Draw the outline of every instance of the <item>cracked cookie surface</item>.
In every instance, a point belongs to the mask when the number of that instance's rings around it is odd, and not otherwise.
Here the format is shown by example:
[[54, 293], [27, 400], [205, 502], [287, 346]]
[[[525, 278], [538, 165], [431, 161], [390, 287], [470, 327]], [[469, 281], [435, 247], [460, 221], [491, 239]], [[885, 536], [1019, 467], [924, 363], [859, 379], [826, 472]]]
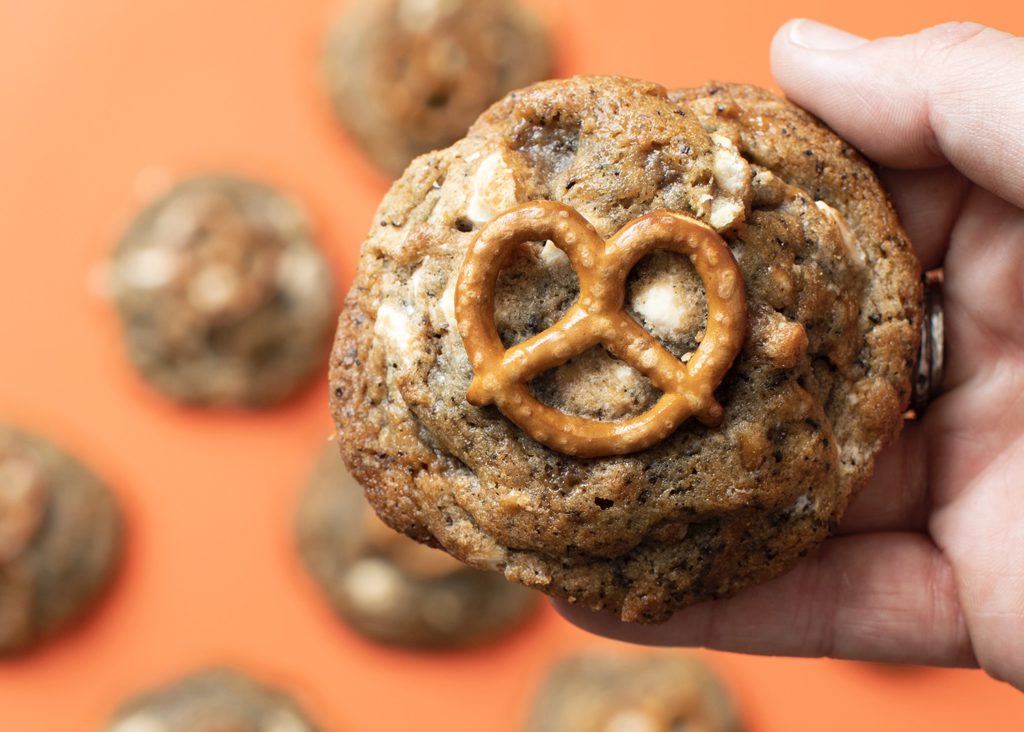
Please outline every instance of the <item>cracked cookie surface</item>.
[[[340, 319], [331, 362], [332, 407], [343, 455], [383, 520], [471, 564], [588, 607], [613, 610], [629, 621], [657, 622], [688, 603], [724, 596], [780, 573], [825, 538], [871, 470], [875, 454], [897, 434], [907, 401], [921, 318], [919, 267], [890, 204], [867, 162], [809, 114], [761, 89], [737, 85], [714, 85], [669, 93], [657, 85], [612, 77], [581, 77], [536, 85], [511, 94], [485, 113], [458, 144], [419, 159], [385, 196], [361, 253], [359, 272]], [[748, 305], [747, 343], [715, 394], [726, 410], [721, 426], [709, 429], [690, 419], [662, 442], [642, 452], [610, 458], [575, 459], [532, 442], [493, 407], [477, 408], [465, 401], [471, 370], [454, 320], [453, 289], [462, 258], [479, 227], [516, 203], [537, 199], [559, 201], [578, 210], [606, 240], [630, 221], [660, 207], [686, 212], [715, 228], [726, 240], [743, 273]], [[707, 308], [699, 278], [687, 258], [658, 251], [640, 261], [627, 280], [626, 311], [681, 359], [703, 339]], [[549, 243], [535, 241], [511, 259], [497, 282], [495, 321], [507, 347], [551, 326], [575, 300], [579, 284], [564, 255]], [[538, 399], [567, 413], [607, 420], [628, 418], [647, 410], [660, 395], [642, 375], [597, 348], [535, 378], [531, 385]]]

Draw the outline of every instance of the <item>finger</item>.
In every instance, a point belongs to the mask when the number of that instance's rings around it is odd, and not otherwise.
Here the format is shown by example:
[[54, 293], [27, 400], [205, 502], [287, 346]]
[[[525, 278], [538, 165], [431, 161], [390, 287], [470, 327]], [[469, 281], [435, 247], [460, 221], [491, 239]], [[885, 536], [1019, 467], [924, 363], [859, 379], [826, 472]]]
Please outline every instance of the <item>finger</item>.
[[951, 235], [951, 245], [945, 260], [946, 276], [944, 288], [945, 300], [947, 353], [945, 387], [948, 391], [976, 378], [982, 386], [992, 381], [991, 372], [1003, 363], [1019, 363], [1024, 355], [1024, 268], [1024, 212], [985, 190], [974, 188], [965, 202], [962, 214]]
[[920, 534], [879, 534], [833, 538], [786, 574], [767, 583], [749, 588], [732, 598], [703, 603], [683, 609], [662, 625], [626, 625], [609, 613], [595, 613], [560, 602], [555, 606], [569, 621], [593, 633], [629, 642], [663, 646], [701, 646], [720, 650], [757, 654], [839, 658], [954, 666], [977, 666], [957, 598], [952, 569], [936, 546]]
[[969, 180], [949, 165], [937, 169], [921, 170], [903, 170], [884, 168], [879, 171], [879, 176], [888, 191], [902, 223], [925, 270], [930, 270], [942, 266], [950, 235], [971, 185]]
[[930, 504], [927, 475], [926, 432], [919, 422], [907, 422], [899, 439], [879, 453], [872, 477], [864, 488], [854, 495], [839, 525], [838, 535], [872, 532], [892, 531], [921, 532], [926, 528]]
[[937, 26], [912, 35], [868, 41], [814, 21], [796, 20], [783, 25], [772, 42], [772, 65], [776, 78], [788, 97], [817, 115], [869, 157], [886, 166], [902, 168], [934, 167], [948, 162], [978, 184], [1019, 205], [1024, 205], [1024, 189], [1018, 183], [1024, 176], [1024, 39], [976, 24], [953, 23]]

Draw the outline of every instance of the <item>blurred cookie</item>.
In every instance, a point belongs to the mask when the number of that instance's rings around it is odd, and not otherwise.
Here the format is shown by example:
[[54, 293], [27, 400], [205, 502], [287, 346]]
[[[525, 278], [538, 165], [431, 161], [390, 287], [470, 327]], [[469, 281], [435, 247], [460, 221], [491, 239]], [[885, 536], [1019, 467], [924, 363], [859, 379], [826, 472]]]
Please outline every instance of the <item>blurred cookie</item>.
[[463, 135], [481, 111], [508, 91], [549, 76], [551, 65], [550, 48], [544, 31], [538, 21], [515, 0], [355, 0], [331, 31], [323, 57], [324, 71], [331, 102], [338, 117], [378, 166], [391, 174], [399, 174], [415, 156], [450, 144]]
[[366, 502], [361, 489], [347, 471], [334, 444], [329, 444], [316, 466], [298, 511], [297, 534], [301, 559], [340, 616], [361, 634], [382, 642], [411, 647], [457, 648], [481, 643], [521, 623], [536, 606], [536, 594], [493, 574], [470, 569], [445, 553], [419, 543], [384, 526]]
[[585, 654], [563, 660], [551, 672], [538, 695], [524, 732], [691, 732], [739, 732], [741, 725], [737, 711], [727, 692], [708, 667], [694, 656], [658, 653], [646, 655]]
[[119, 553], [119, 516], [114, 500], [98, 478], [63, 451], [46, 440], [0, 424], [0, 656], [23, 651], [63, 627], [92, 607], [113, 572]]
[[317, 732], [320, 728], [313, 723], [290, 696], [254, 681], [234, 670], [217, 669], [195, 674], [163, 688], [149, 692], [129, 702], [120, 709], [106, 728], [106, 732]]
[[[384, 197], [362, 250], [358, 273], [341, 316], [331, 363], [331, 405], [345, 461], [386, 523], [467, 562], [588, 608], [613, 611], [629, 622], [658, 622], [691, 603], [725, 596], [780, 574], [823, 541], [872, 471], [876, 454], [899, 432], [908, 400], [922, 317], [920, 270], [906, 235], [868, 162], [820, 122], [790, 103], [754, 86], [714, 86], [671, 94], [655, 84], [614, 77], [578, 77], [520, 89], [486, 111], [461, 142], [418, 159]], [[585, 437], [577, 423], [609, 435], [612, 451], [582, 457], [559, 447], [560, 441]], [[646, 428], [655, 441], [619, 451], [619, 435]], [[488, 280], [468, 278], [468, 261], [500, 269]], [[711, 362], [726, 366], [714, 380], [687, 381]], [[485, 372], [485, 350], [505, 366], [504, 373]], [[683, 421], [655, 418], [656, 410], [677, 409]], [[619, 297], [612, 315], [592, 308]], [[660, 250], [646, 254], [630, 245], [642, 240]], [[478, 283], [456, 296], [460, 276]], [[466, 353], [473, 333], [489, 340]], [[466, 315], [494, 320], [489, 332]], [[735, 347], [726, 358], [717, 353], [724, 339]], [[535, 368], [541, 349], [556, 357]], [[579, 337], [581, 322], [598, 329]], [[611, 274], [603, 265], [625, 263]]]
[[321, 365], [335, 306], [333, 280], [324, 257], [313, 242], [304, 212], [292, 201], [263, 184], [226, 176], [201, 176], [177, 185], [138, 214], [117, 246], [109, 268], [109, 285], [123, 325], [129, 357], [145, 378], [160, 391], [183, 402], [211, 405], [264, 406], [288, 396]]

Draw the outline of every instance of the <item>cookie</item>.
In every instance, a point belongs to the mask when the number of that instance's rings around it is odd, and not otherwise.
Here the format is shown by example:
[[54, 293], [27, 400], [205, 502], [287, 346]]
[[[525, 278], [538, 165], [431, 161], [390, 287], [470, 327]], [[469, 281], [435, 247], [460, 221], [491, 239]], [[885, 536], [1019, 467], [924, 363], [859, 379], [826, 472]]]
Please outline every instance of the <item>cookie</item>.
[[0, 656], [25, 651], [72, 622], [93, 606], [111, 577], [119, 556], [119, 515], [114, 499], [98, 478], [62, 450], [46, 440], [0, 424]]
[[535, 593], [508, 582], [498, 574], [472, 570], [443, 552], [421, 545], [384, 525], [365, 501], [361, 489], [348, 473], [335, 445], [327, 446], [315, 469], [301, 503], [297, 520], [297, 539], [302, 561], [340, 617], [361, 634], [376, 641], [402, 646], [426, 648], [455, 648], [481, 644], [521, 624], [537, 606]]
[[537, 19], [515, 0], [355, 0], [331, 31], [323, 56], [323, 71], [334, 112], [376, 165], [397, 176], [416, 155], [447, 146], [462, 136], [477, 116], [506, 92], [549, 76], [552, 59], [546, 34]]
[[108, 269], [110, 290], [123, 325], [128, 356], [147, 382], [174, 399], [200, 405], [260, 407], [279, 401], [295, 391], [322, 364], [334, 312], [334, 285], [328, 265], [313, 241], [305, 215], [294, 202], [263, 184], [228, 176], [201, 176], [181, 182], [137, 215], [116, 248]]
[[317, 732], [320, 728], [311, 721], [295, 701], [283, 692], [263, 685], [234, 670], [216, 669], [195, 674], [163, 688], [149, 692], [125, 704], [115, 715], [106, 728], [106, 732]]
[[524, 728], [525, 732], [674, 732], [693, 729], [702, 732], [738, 732], [742, 727], [737, 711], [727, 692], [708, 667], [696, 657], [665, 653], [633, 656], [591, 653], [574, 656], [561, 661], [550, 673], [536, 699]]
[[[508, 96], [488, 110], [458, 144], [418, 159], [385, 196], [363, 247], [357, 276], [341, 316], [331, 363], [331, 403], [344, 458], [386, 523], [471, 564], [592, 609], [615, 611], [626, 621], [659, 622], [684, 605], [724, 596], [778, 575], [825, 539], [871, 473], [876, 453], [900, 431], [918, 347], [921, 306], [920, 265], [870, 164], [822, 123], [790, 103], [751, 86], [715, 85], [670, 94], [656, 84], [611, 77], [581, 77], [539, 84]], [[646, 422], [657, 438], [644, 448], [585, 458], [557, 448], [557, 439], [578, 437], [572, 424], [631, 430]], [[490, 316], [496, 324], [486, 350], [512, 353], [505, 374], [478, 373], [464, 342]], [[600, 268], [639, 243], [679, 246], [701, 241], [689, 254], [657, 250], [604, 283]], [[596, 299], [614, 310], [595, 339], [564, 340], [588, 315]], [[502, 267], [492, 289], [456, 293], [460, 271], [471, 281], [486, 267]], [[556, 354], [559, 365], [531, 375], [528, 349]], [[502, 406], [477, 397], [501, 396], [511, 374], [523, 375]], [[527, 401], [551, 423], [524, 418]], [[487, 248], [511, 243], [517, 247], [486, 259]], [[463, 266], [472, 245], [473, 272]], [[723, 358], [718, 345], [737, 349]]]

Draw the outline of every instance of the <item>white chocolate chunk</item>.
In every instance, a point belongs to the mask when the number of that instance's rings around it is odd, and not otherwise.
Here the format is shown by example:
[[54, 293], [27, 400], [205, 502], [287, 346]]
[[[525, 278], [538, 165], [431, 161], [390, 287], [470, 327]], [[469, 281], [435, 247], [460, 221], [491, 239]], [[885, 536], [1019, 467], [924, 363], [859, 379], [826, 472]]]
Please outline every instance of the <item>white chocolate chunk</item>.
[[713, 134], [712, 138], [716, 145], [713, 161], [713, 173], [716, 181], [721, 188], [730, 194], [739, 194], [743, 192], [750, 178], [750, 170], [748, 164], [740, 155], [732, 141], [721, 135]]
[[651, 283], [633, 296], [632, 307], [646, 322], [655, 334], [665, 337], [681, 336], [681, 331], [687, 311], [685, 303], [672, 282], [665, 277]]
[[712, 134], [712, 139], [716, 146], [713, 159], [712, 170], [717, 187], [725, 196], [718, 196], [712, 201], [709, 221], [713, 227], [719, 230], [727, 229], [741, 221], [746, 210], [742, 198], [750, 183], [751, 175], [750, 167], [740, 154], [732, 141], [722, 135]]
[[[504, 572], [507, 566], [508, 559], [506, 549], [491, 545], [471, 551], [466, 557], [466, 564], [494, 571]], [[550, 577], [539, 570], [536, 575], [532, 575], [542, 586], [550, 583]]]
[[424, 282], [426, 275], [427, 267], [430, 257], [426, 256], [410, 278], [410, 292], [414, 301], [419, 302], [425, 297], [426, 293]]
[[413, 329], [410, 317], [404, 310], [389, 303], [384, 302], [378, 309], [374, 331], [377, 336], [387, 341], [393, 352], [400, 354], [407, 354], [412, 350]]
[[502, 212], [517, 204], [516, 185], [514, 175], [500, 152], [486, 157], [478, 166], [474, 175], [465, 215], [477, 226], [485, 224]]
[[762, 169], [757, 172], [753, 177], [752, 184], [758, 186], [767, 186], [774, 182], [775, 178], [774, 174], [770, 170]]
[[566, 254], [549, 239], [545, 243], [539, 254], [539, 259], [542, 264], [547, 267], [559, 266], [568, 263], [568, 258]]
[[812, 500], [811, 495], [812, 494], [806, 493], [798, 497], [798, 498], [793, 505], [793, 513], [798, 516], [812, 512], [815, 507], [816, 509], [816, 502]]
[[647, 712], [637, 709], [626, 709], [616, 713], [605, 722], [602, 732], [661, 732], [663, 726]]
[[276, 709], [271, 713], [269, 718], [266, 723], [266, 728], [267, 732], [309, 732], [309, 727], [296, 716], [292, 711], [285, 709]]
[[180, 269], [179, 255], [175, 251], [163, 246], [156, 245], [133, 250], [117, 261], [114, 270], [115, 279], [114, 286], [122, 286], [134, 289], [157, 289], [166, 285], [176, 277]]
[[200, 311], [215, 312], [227, 306], [235, 297], [241, 284], [237, 272], [230, 266], [219, 264], [210, 264], [199, 271], [190, 281], [187, 293], [190, 304]]
[[840, 239], [849, 258], [855, 263], [861, 266], [866, 265], [866, 259], [855, 236], [841, 213], [823, 201], [818, 200], [814, 202], [816, 207], [830, 218], [839, 233]]
[[153, 714], [148, 712], [139, 712], [123, 719], [119, 721], [111, 727], [110, 732], [166, 732], [167, 728], [165, 724], [160, 718]]
[[457, 280], [457, 276], [453, 273], [449, 280], [440, 300], [440, 308], [445, 319], [451, 331], [457, 331], [457, 325], [455, 313], [455, 292]]
[[449, 0], [400, 0], [396, 9], [397, 18], [400, 26], [407, 31], [414, 33], [428, 32], [437, 22], [451, 12], [454, 3]]
[[350, 600], [360, 611], [370, 613], [380, 613], [388, 611], [400, 598], [402, 579], [398, 571], [387, 561], [377, 558], [367, 558], [356, 561], [344, 577], [344, 589]]
[[741, 202], [733, 200], [717, 198], [712, 202], [711, 213], [709, 219], [711, 226], [717, 230], [722, 230], [731, 226], [738, 220], [740, 215], [745, 210]]
[[300, 294], [315, 290], [318, 284], [324, 277], [325, 273], [320, 259], [314, 251], [304, 248], [289, 247], [284, 250], [280, 257], [276, 274], [278, 283], [284, 291]]
[[621, 361], [616, 361], [615, 368], [611, 378], [614, 379], [614, 384], [620, 387], [624, 390], [633, 387], [641, 378], [639, 374], [629, 365]]

